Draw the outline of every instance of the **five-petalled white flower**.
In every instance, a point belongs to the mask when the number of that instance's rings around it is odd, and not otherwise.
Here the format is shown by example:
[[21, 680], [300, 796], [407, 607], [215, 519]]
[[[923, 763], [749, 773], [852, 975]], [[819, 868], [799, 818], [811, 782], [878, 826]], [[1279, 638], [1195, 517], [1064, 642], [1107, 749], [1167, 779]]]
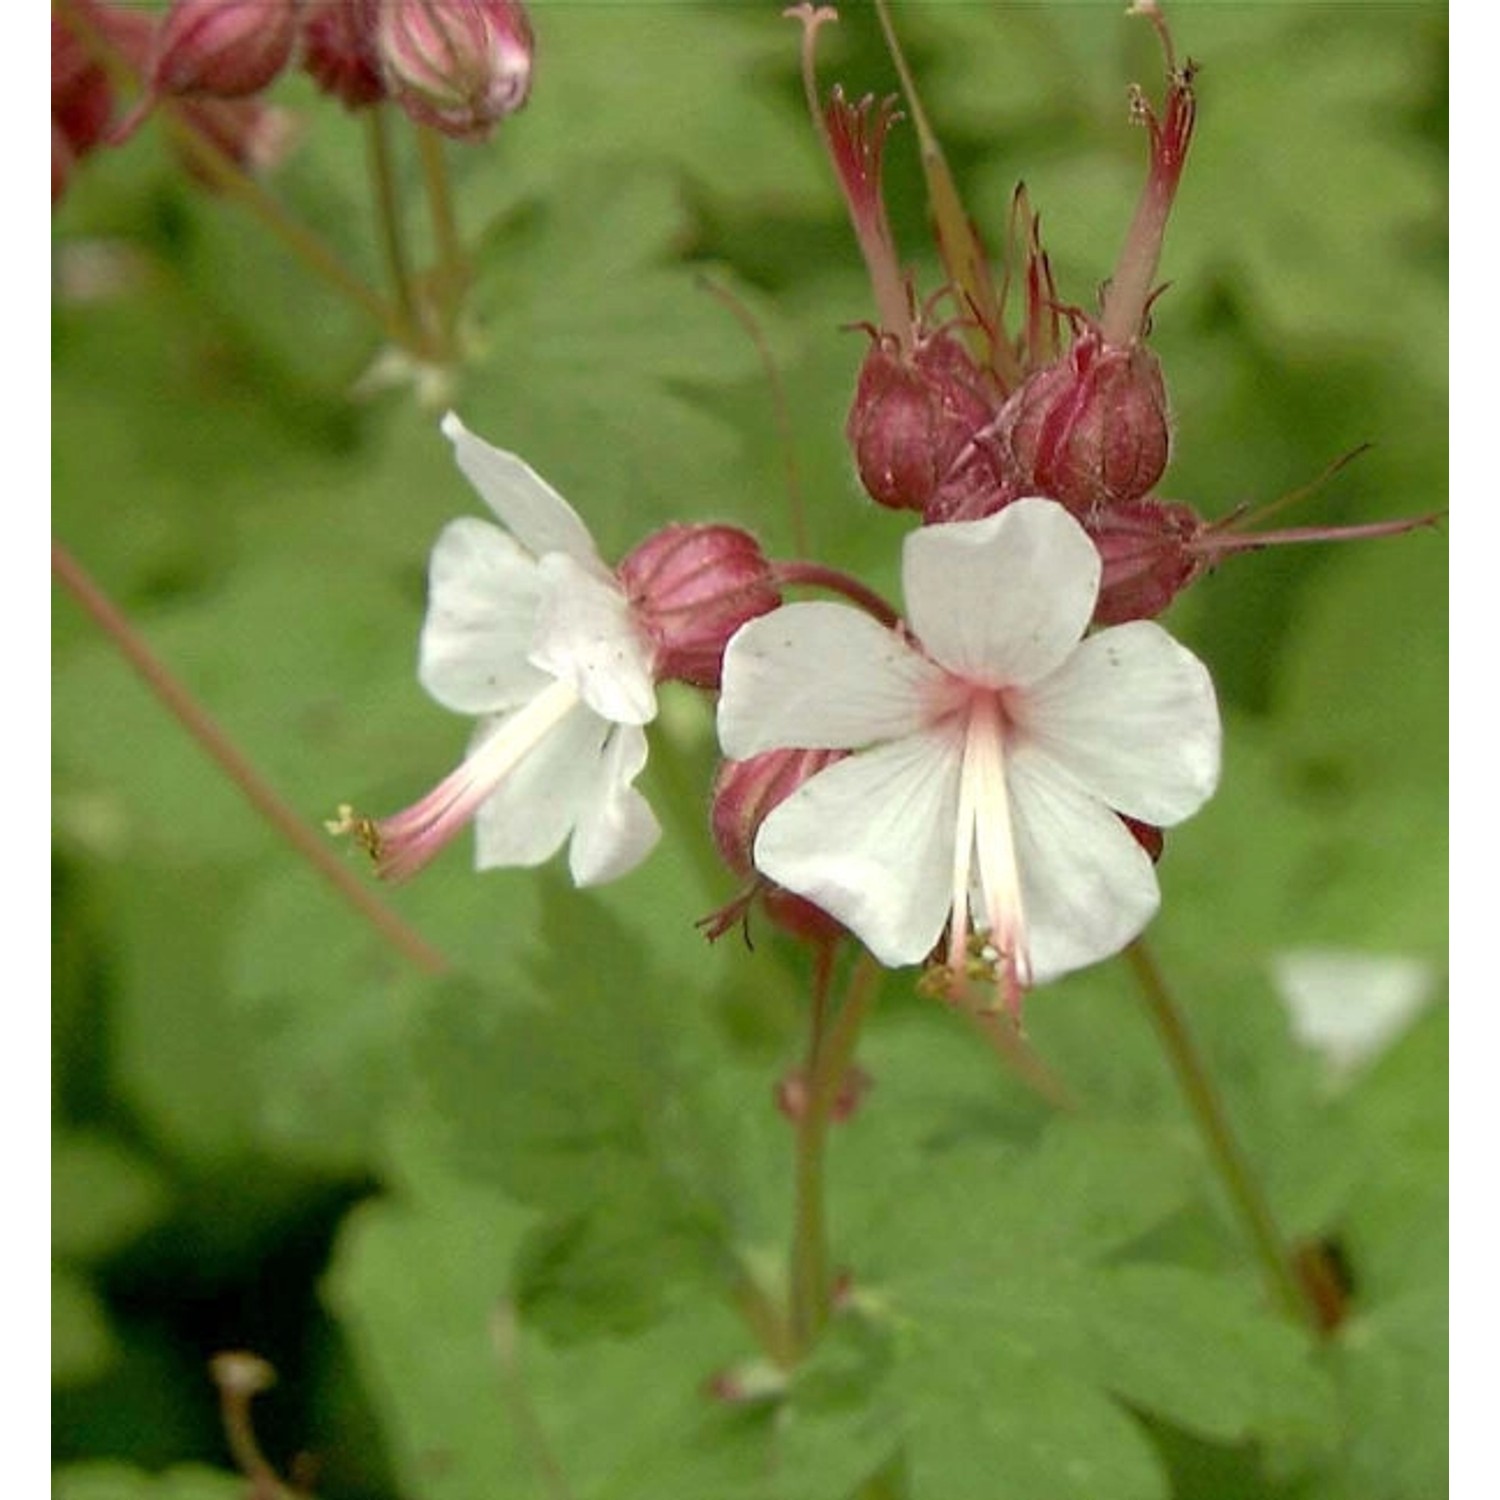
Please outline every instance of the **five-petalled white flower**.
[[570, 873], [580, 887], [625, 875], [652, 850], [661, 829], [634, 782], [647, 760], [644, 726], [656, 716], [654, 645], [637, 619], [619, 577], [602, 561], [584, 523], [570, 505], [519, 458], [479, 440], [450, 412], [442, 422], [460, 467], [505, 528], [475, 517], [454, 520], [441, 532], [431, 557], [429, 606], [421, 637], [418, 678], [443, 706], [480, 717], [463, 764], [414, 806], [383, 820], [368, 819], [343, 808], [336, 831], [352, 832], [371, 853], [381, 874], [399, 880], [421, 869], [468, 821], [475, 823], [477, 867], [537, 866], [569, 840]]
[[956, 980], [980, 968], [993, 973], [1009, 1006], [1029, 987], [1118, 952], [1145, 927], [1161, 899], [1152, 861], [1121, 817], [1165, 827], [1190, 816], [1213, 792], [1219, 774], [1221, 727], [1212, 681], [1202, 663], [1153, 622], [1128, 623], [1085, 637], [1101, 583], [1100, 555], [1079, 524], [1054, 501], [1026, 497], [983, 520], [922, 527], [904, 541], [903, 582], [909, 630], [893, 630], [846, 605], [818, 602], [787, 605], [740, 628], [726, 651], [718, 724], [723, 751], [737, 760], [776, 748], [849, 748], [857, 752], [813, 776], [766, 817], [754, 842], [754, 860], [764, 875], [836, 916], [887, 966], [921, 962], [948, 933], [945, 963]]

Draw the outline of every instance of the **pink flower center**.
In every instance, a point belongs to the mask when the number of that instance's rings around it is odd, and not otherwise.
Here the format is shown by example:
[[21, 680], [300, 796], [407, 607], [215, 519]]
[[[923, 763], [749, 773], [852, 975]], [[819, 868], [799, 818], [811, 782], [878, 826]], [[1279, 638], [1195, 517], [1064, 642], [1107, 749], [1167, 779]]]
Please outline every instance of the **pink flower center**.
[[950, 675], [943, 685], [935, 721], [962, 735], [958, 809], [955, 834], [947, 970], [953, 984], [980, 977], [993, 980], [1007, 1009], [1015, 1015], [1032, 976], [1006, 767], [1007, 746], [1015, 741], [1019, 690], [978, 684]]

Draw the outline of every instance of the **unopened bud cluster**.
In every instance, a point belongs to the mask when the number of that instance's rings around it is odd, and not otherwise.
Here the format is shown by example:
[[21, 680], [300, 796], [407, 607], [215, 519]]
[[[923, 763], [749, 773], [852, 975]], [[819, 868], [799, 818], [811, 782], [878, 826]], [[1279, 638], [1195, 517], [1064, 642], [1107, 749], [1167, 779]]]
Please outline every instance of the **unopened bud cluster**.
[[[262, 171], [280, 159], [293, 135], [287, 119], [264, 98], [271, 86], [293, 65], [305, 70], [321, 91], [351, 110], [391, 102], [417, 123], [464, 141], [480, 140], [525, 104], [531, 88], [534, 36], [521, 0], [176, 0], [158, 17], [108, 0], [73, 0], [67, 12], [53, 18], [53, 201], [66, 189], [75, 161], [100, 145], [124, 142], [150, 111], [168, 100], [175, 115], [241, 168]], [[105, 58], [136, 75], [142, 90], [137, 106], [119, 121]]]
[[[879, 505], [916, 512], [928, 524], [984, 518], [1023, 496], [1060, 502], [1079, 520], [1105, 555], [1105, 581], [1097, 619], [1103, 624], [1156, 615], [1201, 571], [1205, 554], [1192, 546], [1205, 527], [1186, 506], [1153, 498], [1171, 455], [1172, 425], [1164, 374], [1145, 337], [1155, 267], [1195, 120], [1191, 64], [1178, 68], [1159, 12], [1150, 8], [1168, 59], [1168, 95], [1160, 120], [1136, 90], [1131, 113], [1150, 131], [1150, 161], [1140, 206], [1097, 317], [1061, 303], [1024, 190], [1018, 190], [1001, 285], [1025, 292], [1019, 334], [1010, 335], [1000, 321], [1005, 298], [990, 280], [989, 266], [956, 255], [938, 238], [952, 281], [944, 291], [961, 315], [949, 324], [931, 329], [899, 264], [878, 193], [886, 131], [853, 131], [870, 114], [870, 100], [851, 108], [836, 89], [823, 110], [823, 127], [884, 321], [861, 366], [845, 431], [862, 488]], [[822, 15], [803, 12], [802, 19], [814, 31]]]

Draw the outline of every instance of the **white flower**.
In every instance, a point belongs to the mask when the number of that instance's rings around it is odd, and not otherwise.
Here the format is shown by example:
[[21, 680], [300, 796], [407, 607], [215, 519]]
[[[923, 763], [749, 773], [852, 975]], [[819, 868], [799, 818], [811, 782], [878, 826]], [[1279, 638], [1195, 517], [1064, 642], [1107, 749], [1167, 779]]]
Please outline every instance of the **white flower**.
[[1160, 903], [1153, 863], [1118, 814], [1158, 826], [1175, 824], [1198, 809], [1215, 789], [1220, 764], [1220, 723], [1212, 684], [1203, 665], [1154, 623], [1130, 623], [1084, 638], [1100, 585], [1100, 556], [1078, 523], [1052, 501], [1021, 498], [983, 521], [927, 526], [906, 537], [902, 576], [911, 633], [892, 631], [856, 609], [832, 603], [794, 603], [751, 622], [732, 638], [725, 658], [718, 730], [725, 754], [738, 760], [774, 748], [851, 748], [858, 752], [815, 775], [764, 819], [753, 853], [760, 872], [839, 918], [887, 966], [921, 962], [948, 928], [947, 969], [961, 979], [982, 956], [1013, 1007], [1025, 988], [1114, 954], [1142, 930]]
[[442, 422], [460, 467], [506, 529], [474, 517], [453, 521], [440, 534], [431, 558], [429, 607], [421, 638], [419, 679], [440, 704], [480, 718], [466, 760], [419, 803], [389, 818], [374, 821], [343, 809], [337, 830], [353, 832], [375, 858], [380, 874], [399, 879], [419, 871], [470, 819], [475, 823], [477, 867], [533, 866], [546, 860], [570, 837], [569, 868], [579, 886], [605, 882], [629, 871], [651, 851], [661, 829], [633, 783], [647, 760], [644, 726], [656, 715], [652, 644], [638, 627], [620, 582], [600, 558], [586, 527], [572, 507], [521, 460], [478, 439], [450, 412]]
[[1289, 1014], [1292, 1032], [1300, 1043], [1323, 1056], [1331, 1085], [1340, 1086], [1389, 1049], [1435, 998], [1439, 978], [1433, 966], [1416, 957], [1327, 949], [1283, 951], [1271, 957], [1273, 979]]

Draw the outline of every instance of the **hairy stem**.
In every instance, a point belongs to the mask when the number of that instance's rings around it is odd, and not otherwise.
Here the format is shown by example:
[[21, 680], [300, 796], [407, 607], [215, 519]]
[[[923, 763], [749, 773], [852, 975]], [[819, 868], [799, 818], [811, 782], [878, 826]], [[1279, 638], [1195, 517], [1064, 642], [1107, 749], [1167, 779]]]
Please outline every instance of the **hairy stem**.
[[112, 641], [159, 701], [236, 786], [249, 803], [299, 856], [306, 860], [381, 937], [415, 967], [428, 974], [441, 974], [450, 968], [447, 958], [378, 898], [320, 832], [303, 820], [281, 797], [219, 725], [160, 660], [118, 608], [64, 546], [54, 540], [52, 552], [53, 574]]
[[1319, 1331], [1318, 1316], [1293, 1269], [1292, 1262], [1266, 1196], [1232, 1128], [1226, 1108], [1188, 1026], [1187, 1019], [1173, 997], [1156, 962], [1143, 941], [1138, 939], [1126, 949], [1126, 956], [1141, 991], [1147, 1009], [1211, 1159], [1258, 1260], [1268, 1292], [1288, 1315]]

